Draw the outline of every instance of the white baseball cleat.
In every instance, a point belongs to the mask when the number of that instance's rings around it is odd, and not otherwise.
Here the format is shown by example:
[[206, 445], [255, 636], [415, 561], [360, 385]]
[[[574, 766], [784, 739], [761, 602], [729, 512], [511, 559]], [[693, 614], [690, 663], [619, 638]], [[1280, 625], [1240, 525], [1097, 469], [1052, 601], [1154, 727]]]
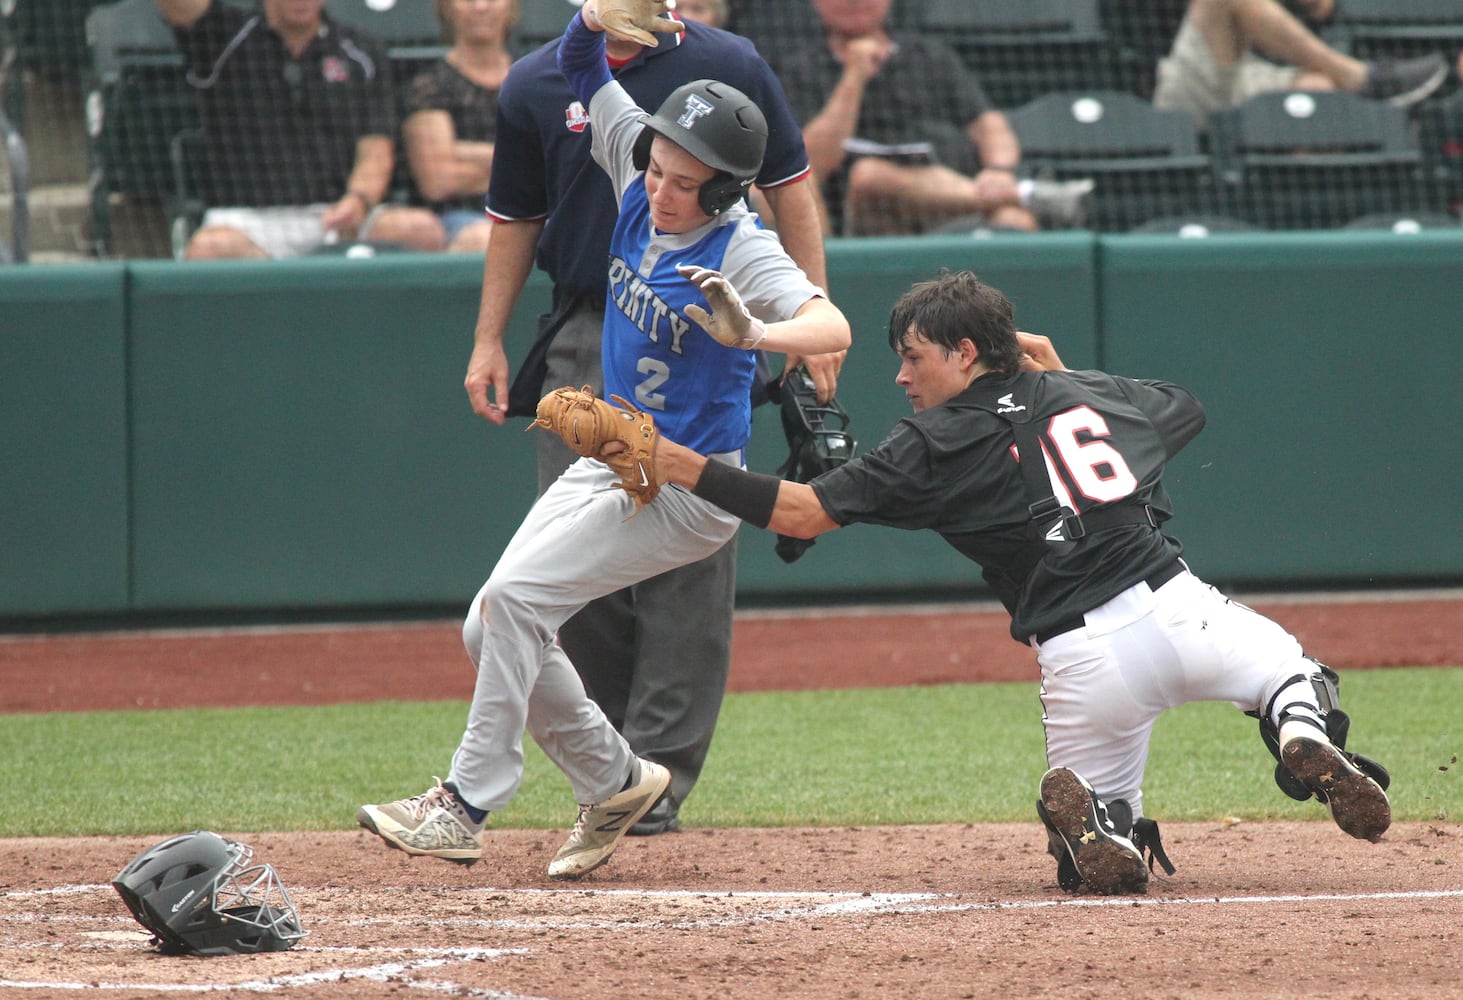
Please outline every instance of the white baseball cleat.
[[650, 761], [636, 758], [634, 779], [627, 788], [600, 803], [593, 805], [581, 805], [573, 831], [548, 867], [549, 878], [575, 881], [607, 862], [628, 830], [658, 803], [670, 788], [671, 776], [667, 769]]
[[454, 790], [438, 780], [437, 786], [417, 796], [378, 805], [362, 805], [356, 815], [359, 825], [382, 838], [388, 846], [401, 850], [410, 855], [435, 857], [470, 866], [482, 857], [482, 833], [485, 823], [472, 820]]

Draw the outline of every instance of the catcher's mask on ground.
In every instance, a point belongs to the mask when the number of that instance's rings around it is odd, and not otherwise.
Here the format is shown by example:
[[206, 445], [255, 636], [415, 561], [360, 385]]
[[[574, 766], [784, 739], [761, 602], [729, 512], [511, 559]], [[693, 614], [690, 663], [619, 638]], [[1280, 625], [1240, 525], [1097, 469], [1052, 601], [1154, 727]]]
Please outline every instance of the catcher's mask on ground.
[[644, 127], [633, 148], [633, 166], [642, 172], [649, 165], [651, 144], [658, 133], [718, 172], [701, 186], [698, 203], [707, 216], [716, 216], [741, 199], [760, 171], [768, 137], [768, 127], [762, 112], [750, 98], [730, 85], [715, 80], [698, 80], [678, 88], [663, 102], [655, 114], [641, 118]]
[[206, 831], [197, 831], [169, 839], [138, 854], [111, 882], [134, 917], [149, 932], [165, 953], [209, 956], [287, 950], [304, 935], [296, 909], [270, 864], [251, 865], [253, 850], [247, 846]]

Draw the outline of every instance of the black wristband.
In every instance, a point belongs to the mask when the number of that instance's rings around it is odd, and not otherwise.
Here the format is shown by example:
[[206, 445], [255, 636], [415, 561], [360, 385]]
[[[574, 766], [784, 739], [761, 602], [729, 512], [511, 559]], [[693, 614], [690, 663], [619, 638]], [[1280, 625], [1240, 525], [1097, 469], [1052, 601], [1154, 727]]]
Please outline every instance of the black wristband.
[[773, 512], [782, 480], [777, 477], [746, 471], [715, 460], [708, 460], [702, 473], [692, 490], [695, 495], [760, 528], [768, 528]]

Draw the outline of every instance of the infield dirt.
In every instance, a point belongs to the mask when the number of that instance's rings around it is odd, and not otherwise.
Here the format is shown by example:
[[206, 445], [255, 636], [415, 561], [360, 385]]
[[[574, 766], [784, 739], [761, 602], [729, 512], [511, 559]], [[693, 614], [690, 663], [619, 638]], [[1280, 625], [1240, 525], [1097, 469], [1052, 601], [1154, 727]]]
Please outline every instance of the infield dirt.
[[[1155, 876], [1146, 897], [1074, 897], [1060, 891], [1037, 824], [702, 830], [626, 841], [610, 863], [577, 886], [548, 881], [543, 870], [565, 831], [493, 831], [482, 863], [470, 869], [392, 852], [362, 831], [293, 834], [235, 833], [275, 867], [296, 901], [310, 936], [289, 953], [207, 959], [161, 957], [125, 911], [107, 881], [153, 838], [0, 839], [0, 996], [94, 995], [128, 999], [168, 995], [351, 997], [451, 996], [593, 998], [1165, 997], [1463, 998], [1463, 823], [1402, 823], [1376, 845], [1350, 839], [1321, 819], [1304, 823], [1164, 823], [1162, 833], [1179, 873]], [[238, 691], [269, 692], [271, 703], [320, 703], [385, 698], [466, 698], [469, 677], [453, 621], [405, 626], [11, 638], [0, 640], [0, 712], [236, 704]], [[1036, 679], [1032, 653], [1006, 638], [1004, 614], [964, 608], [740, 618], [734, 639], [733, 690]], [[1450, 597], [1416, 601], [1255, 602], [1326, 661], [1343, 668], [1458, 663], [1463, 643], [1463, 601]], [[918, 649], [901, 640], [918, 628]]]

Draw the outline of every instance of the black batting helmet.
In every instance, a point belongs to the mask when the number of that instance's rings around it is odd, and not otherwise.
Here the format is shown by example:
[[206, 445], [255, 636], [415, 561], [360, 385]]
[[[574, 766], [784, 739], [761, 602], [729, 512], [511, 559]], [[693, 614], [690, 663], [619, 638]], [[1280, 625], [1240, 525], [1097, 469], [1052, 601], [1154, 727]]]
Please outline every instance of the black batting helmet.
[[769, 132], [764, 115], [750, 98], [730, 85], [714, 80], [699, 80], [679, 87], [665, 100], [655, 114], [642, 117], [644, 128], [634, 147], [633, 164], [638, 171], [647, 169], [651, 145], [656, 134], [662, 135], [717, 171], [717, 175], [703, 184], [699, 194], [700, 208], [708, 215], [719, 215], [742, 197], [760, 171]]

